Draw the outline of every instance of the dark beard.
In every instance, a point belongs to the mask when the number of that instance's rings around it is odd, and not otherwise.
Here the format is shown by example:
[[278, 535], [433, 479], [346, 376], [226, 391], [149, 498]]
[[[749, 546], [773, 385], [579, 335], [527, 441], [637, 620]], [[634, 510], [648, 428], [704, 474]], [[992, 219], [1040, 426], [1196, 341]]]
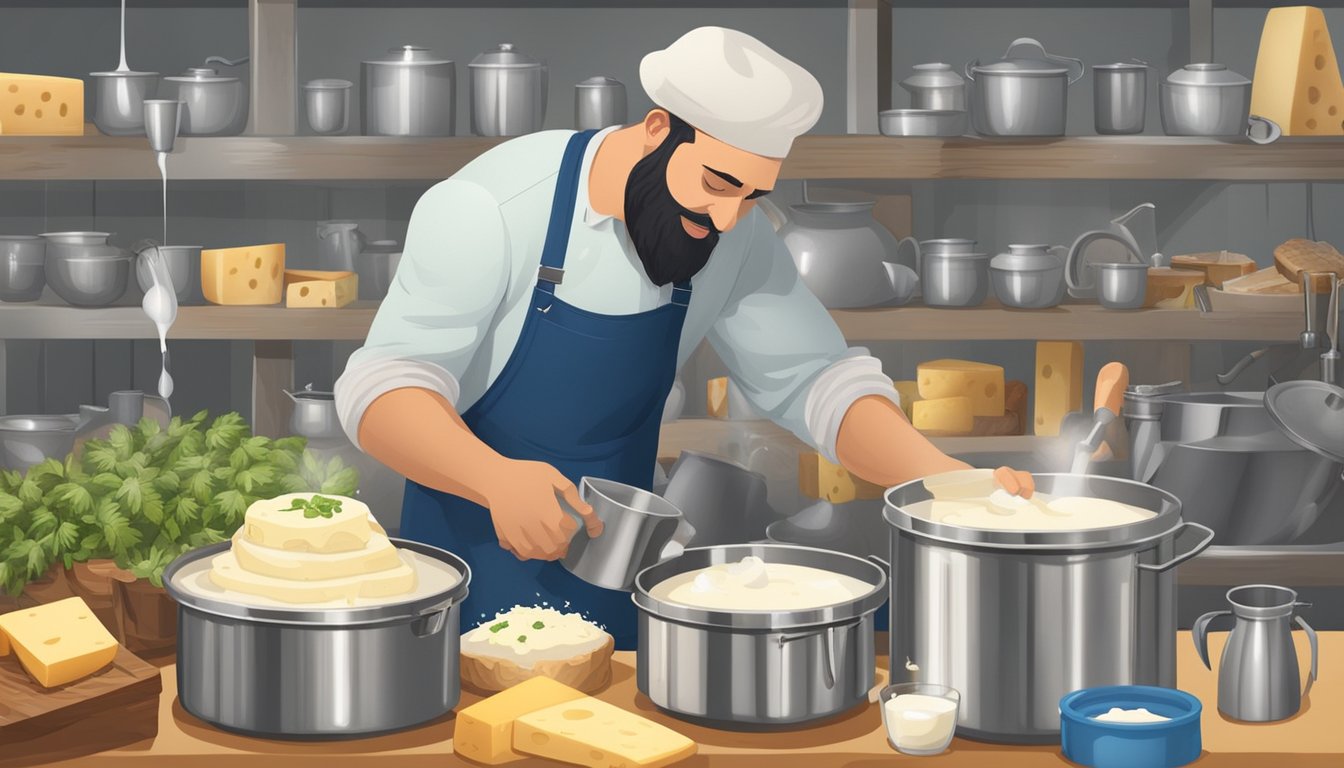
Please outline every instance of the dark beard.
[[[673, 151], [684, 141], [670, 135], [659, 147], [636, 163], [627, 180], [624, 199], [625, 223], [635, 249], [651, 282], [659, 286], [686, 281], [699, 272], [707, 262], [719, 239], [719, 233], [709, 216], [687, 210], [677, 203], [667, 186], [667, 170]], [[687, 234], [680, 220], [681, 216], [710, 230], [704, 238], [697, 239]]]

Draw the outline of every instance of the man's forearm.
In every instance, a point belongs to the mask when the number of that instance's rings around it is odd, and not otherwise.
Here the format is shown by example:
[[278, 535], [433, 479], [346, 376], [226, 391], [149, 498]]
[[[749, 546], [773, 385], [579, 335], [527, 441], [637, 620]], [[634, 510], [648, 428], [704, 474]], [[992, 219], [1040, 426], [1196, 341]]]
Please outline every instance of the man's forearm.
[[507, 460], [474, 435], [451, 404], [439, 394], [420, 388], [401, 388], [382, 394], [365, 410], [358, 431], [361, 448], [398, 473], [420, 484], [460, 496], [478, 504], [487, 505], [486, 491], [491, 479], [498, 475], [500, 464]]
[[891, 486], [940, 472], [968, 468], [968, 464], [947, 456], [936, 447], [907, 420], [900, 408], [884, 397], [868, 396], [856, 400], [847, 411], [842, 421], [837, 440], [836, 451], [841, 464], [852, 473], [875, 484]]

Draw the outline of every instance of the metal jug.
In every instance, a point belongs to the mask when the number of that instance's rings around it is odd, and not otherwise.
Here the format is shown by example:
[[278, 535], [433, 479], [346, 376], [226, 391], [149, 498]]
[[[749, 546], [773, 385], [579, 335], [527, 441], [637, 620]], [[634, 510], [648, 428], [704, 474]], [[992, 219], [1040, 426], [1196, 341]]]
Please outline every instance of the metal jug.
[[562, 565], [572, 573], [587, 582], [607, 589], [631, 591], [639, 571], [682, 553], [695, 534], [695, 529], [685, 518], [681, 510], [664, 498], [648, 491], [614, 481], [584, 476], [579, 483], [580, 497], [591, 505], [604, 526], [602, 534], [591, 539], [582, 525], [575, 531]]
[[317, 235], [319, 239], [319, 258], [322, 269], [346, 271], [354, 271], [356, 258], [362, 251], [366, 243], [366, 238], [359, 230], [357, 224], [352, 222], [328, 221], [317, 224]]
[[[1297, 593], [1289, 588], [1267, 585], [1248, 585], [1232, 589], [1226, 594], [1232, 610], [1210, 612], [1198, 618], [1192, 628], [1192, 636], [1202, 660], [1211, 669], [1207, 645], [1207, 629], [1210, 622], [1223, 615], [1233, 615], [1237, 619], [1223, 651], [1218, 672], [1218, 710], [1234, 720], [1257, 722], [1277, 721], [1291, 717], [1300, 710], [1302, 696], [1310, 689], [1317, 676], [1318, 648], [1316, 633], [1300, 616], [1294, 616], [1294, 607], [1311, 605], [1297, 601]], [[1301, 690], [1298, 663], [1291, 632], [1293, 622], [1305, 629], [1311, 648], [1310, 672], [1306, 691]]]

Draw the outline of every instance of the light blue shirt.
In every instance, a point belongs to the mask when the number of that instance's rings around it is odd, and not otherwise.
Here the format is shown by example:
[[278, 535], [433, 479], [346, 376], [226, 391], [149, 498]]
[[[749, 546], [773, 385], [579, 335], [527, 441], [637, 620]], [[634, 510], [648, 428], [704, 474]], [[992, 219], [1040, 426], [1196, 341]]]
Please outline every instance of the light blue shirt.
[[[510, 357], [519, 338], [539, 266], [560, 160], [571, 131], [548, 131], [517, 138], [492, 149], [425, 193], [414, 208], [398, 272], [361, 348], [352, 355], [334, 390], [343, 426], [356, 445], [361, 415], [378, 396], [397, 388], [418, 387], [439, 393], [463, 413], [484, 394]], [[762, 416], [772, 419], [832, 459], [841, 419], [856, 398], [877, 393], [899, 404], [899, 397], [878, 361], [861, 348], [849, 349], [829, 313], [802, 283], [790, 255], [763, 214], [754, 208], [721, 237], [708, 263], [692, 280], [693, 292], [677, 353], [678, 370], [706, 337], [725, 362], [735, 385]], [[613, 315], [646, 312], [669, 302], [672, 287], [650, 283], [622, 222], [591, 210], [588, 198], [588, 172], [606, 129], [591, 141], [582, 163], [579, 192], [563, 280], [555, 294], [565, 302], [591, 312]]]

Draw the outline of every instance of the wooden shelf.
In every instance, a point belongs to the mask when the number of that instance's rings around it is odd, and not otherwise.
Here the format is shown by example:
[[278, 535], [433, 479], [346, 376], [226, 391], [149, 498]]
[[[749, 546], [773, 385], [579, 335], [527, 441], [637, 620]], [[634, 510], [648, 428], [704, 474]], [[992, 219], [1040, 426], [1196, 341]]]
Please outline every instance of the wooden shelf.
[[[969, 309], [936, 309], [918, 306], [868, 310], [839, 310], [831, 312], [845, 336], [852, 341], [1067, 340], [1165, 340], [1293, 342], [1302, 328], [1302, 317], [1297, 313], [1201, 313], [1190, 310], [1146, 310], [1119, 312], [1081, 304], [1036, 311], [1010, 310], [992, 306]], [[169, 339], [302, 340], [364, 340], [379, 305], [375, 302], [359, 302], [337, 310], [286, 309], [280, 306], [190, 306], [181, 308]], [[155, 330], [138, 306], [86, 309], [60, 304], [0, 304], [0, 339], [155, 339]]]
[[[1222, 181], [1336, 181], [1344, 179], [1344, 138], [1289, 138], [1264, 146], [1241, 141], [1155, 136], [1001, 140], [970, 137], [938, 139], [848, 135], [800, 137], [781, 174], [788, 179], [1180, 179]], [[240, 137], [180, 138], [169, 164], [173, 180], [440, 180], [504, 139], [472, 137], [413, 139], [353, 136], [329, 137]], [[157, 167], [144, 137], [103, 137], [91, 128], [81, 137], [0, 137], [0, 177], [9, 180], [158, 180]]]

